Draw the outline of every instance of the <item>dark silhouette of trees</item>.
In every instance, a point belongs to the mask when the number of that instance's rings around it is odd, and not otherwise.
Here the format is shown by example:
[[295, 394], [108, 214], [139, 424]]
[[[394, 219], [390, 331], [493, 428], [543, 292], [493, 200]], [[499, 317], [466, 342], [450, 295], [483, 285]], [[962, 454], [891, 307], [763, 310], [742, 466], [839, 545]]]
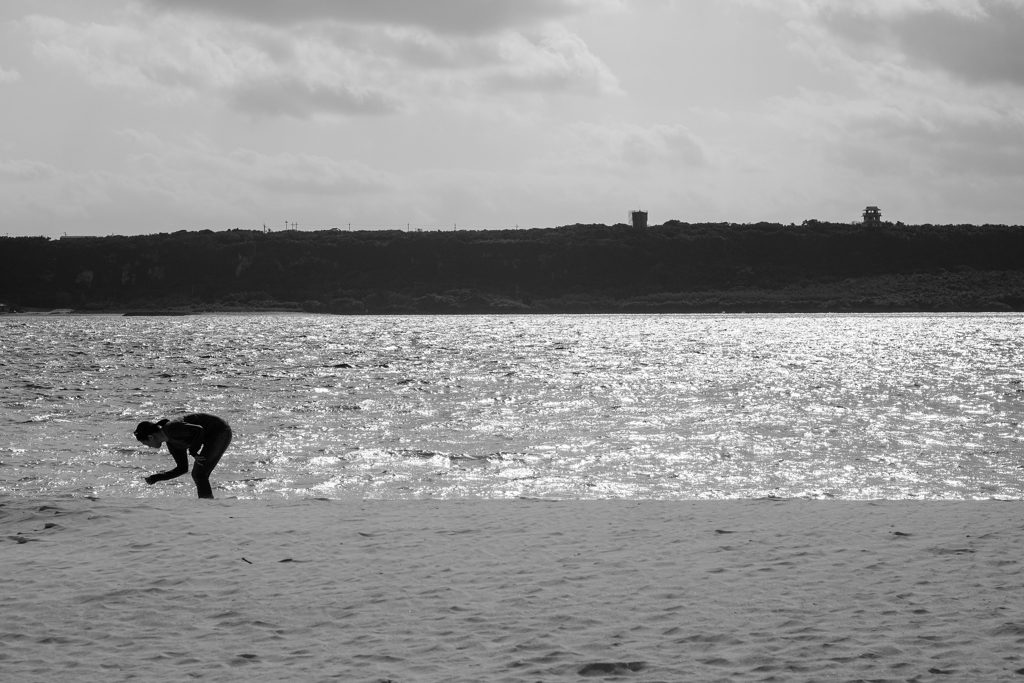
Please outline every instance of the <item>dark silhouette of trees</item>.
[[673, 221], [639, 230], [625, 225], [574, 225], [551, 229], [441, 232], [362, 231], [272, 232], [233, 230], [60, 240], [41, 238], [0, 238], [0, 301], [20, 307], [102, 310], [224, 310], [283, 309], [346, 313], [701, 311], [801, 311], [1024, 310], [1024, 227], [995, 225], [849, 225], [808, 220], [801, 224], [690, 224]]

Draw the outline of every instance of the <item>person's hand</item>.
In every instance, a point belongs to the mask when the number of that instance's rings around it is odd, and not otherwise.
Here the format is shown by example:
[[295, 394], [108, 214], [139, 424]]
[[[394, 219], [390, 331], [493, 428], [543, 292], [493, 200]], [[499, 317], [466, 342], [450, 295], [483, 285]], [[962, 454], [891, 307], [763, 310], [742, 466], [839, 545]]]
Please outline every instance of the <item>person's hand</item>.
[[144, 480], [148, 485], [152, 485], [156, 483], [157, 482], [156, 475], [149, 475], [144, 478]]

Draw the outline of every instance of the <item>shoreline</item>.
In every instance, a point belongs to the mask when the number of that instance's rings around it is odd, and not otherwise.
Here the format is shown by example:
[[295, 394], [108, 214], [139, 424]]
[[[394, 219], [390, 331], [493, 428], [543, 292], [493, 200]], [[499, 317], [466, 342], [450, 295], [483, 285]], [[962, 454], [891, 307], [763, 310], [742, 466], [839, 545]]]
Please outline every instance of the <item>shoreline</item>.
[[598, 316], [687, 316], [698, 317], [731, 316], [787, 316], [794, 317], [869, 316], [903, 317], [938, 316], [1010, 316], [1021, 315], [1022, 311], [992, 310], [809, 310], [748, 311], [734, 310], [711, 311], [529, 311], [439, 312], [381, 312], [339, 313], [320, 311], [265, 309], [242, 310], [234, 309], [217, 310], [203, 309], [180, 311], [142, 311], [127, 309], [101, 310], [72, 310], [67, 312], [37, 311], [9, 313], [0, 313], [0, 320], [10, 318], [65, 317], [113, 316], [118, 317], [184, 317], [213, 315], [234, 316], [259, 315], [353, 317], [477, 317], [496, 316], [519, 317]]
[[1001, 501], [815, 501], [784, 499], [729, 501], [295, 501], [159, 499], [41, 499], [2, 499], [0, 519], [6, 570], [0, 581], [0, 601], [8, 620], [1, 637], [10, 644], [0, 670], [20, 680], [141, 678], [174, 682], [189, 674], [209, 680], [252, 680], [321, 680], [528, 681], [628, 675], [630, 680], [819, 680], [823, 678], [901, 680], [1004, 680], [1024, 672], [1019, 646], [1024, 639], [1024, 507]]

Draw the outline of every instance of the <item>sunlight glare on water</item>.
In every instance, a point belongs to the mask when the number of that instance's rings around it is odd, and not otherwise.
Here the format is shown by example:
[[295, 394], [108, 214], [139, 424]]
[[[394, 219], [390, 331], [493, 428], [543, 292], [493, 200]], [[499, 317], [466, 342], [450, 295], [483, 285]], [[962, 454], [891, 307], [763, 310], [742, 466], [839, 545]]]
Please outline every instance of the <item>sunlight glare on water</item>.
[[191, 496], [195, 492], [188, 476], [147, 488], [140, 477], [173, 466], [168, 453], [139, 446], [130, 434], [138, 420], [210, 411], [230, 421], [236, 440], [213, 476], [216, 495], [249, 498], [406, 498], [507, 497], [677, 499], [762, 497], [903, 498], [1020, 498], [1024, 490], [1019, 421], [1024, 392], [1020, 332], [1024, 317], [1014, 314], [959, 315], [485, 316], [340, 317], [307, 315], [209, 315], [169, 318], [98, 316], [6, 316], [0, 319], [0, 491], [14, 496]]

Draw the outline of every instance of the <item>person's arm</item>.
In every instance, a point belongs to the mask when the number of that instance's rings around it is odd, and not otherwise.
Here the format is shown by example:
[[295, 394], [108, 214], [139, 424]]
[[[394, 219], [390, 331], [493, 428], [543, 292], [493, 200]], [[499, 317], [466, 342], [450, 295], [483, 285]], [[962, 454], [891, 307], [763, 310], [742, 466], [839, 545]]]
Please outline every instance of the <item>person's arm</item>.
[[188, 459], [185, 450], [168, 444], [168, 448], [175, 461], [176, 467], [171, 470], [150, 475], [145, 478], [146, 483], [151, 485], [160, 481], [172, 479], [180, 476], [188, 472]]

